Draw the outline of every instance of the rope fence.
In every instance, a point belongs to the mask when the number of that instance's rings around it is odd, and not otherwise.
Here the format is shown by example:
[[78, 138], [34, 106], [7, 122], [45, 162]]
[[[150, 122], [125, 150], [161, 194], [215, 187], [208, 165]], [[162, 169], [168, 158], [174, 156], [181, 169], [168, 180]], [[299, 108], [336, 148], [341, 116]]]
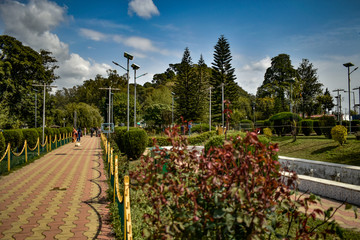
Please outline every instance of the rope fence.
[[25, 140], [22, 150], [18, 153], [11, 150], [11, 144], [8, 142], [7, 147], [0, 159], [0, 175], [6, 172], [10, 172], [14, 167], [22, 165], [35, 158], [50, 151], [66, 144], [70, 142], [72, 138], [71, 133], [63, 134], [59, 136], [55, 135], [53, 142], [50, 137], [46, 136], [44, 144], [41, 144], [38, 137], [36, 145], [32, 148], [29, 146], [27, 140]]

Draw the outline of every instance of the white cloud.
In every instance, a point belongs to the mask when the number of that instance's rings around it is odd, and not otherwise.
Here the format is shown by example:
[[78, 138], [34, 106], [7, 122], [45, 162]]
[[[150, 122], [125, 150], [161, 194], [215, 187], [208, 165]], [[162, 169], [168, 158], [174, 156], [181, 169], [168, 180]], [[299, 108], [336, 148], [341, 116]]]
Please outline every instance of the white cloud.
[[81, 28], [80, 30], [80, 34], [95, 41], [100, 41], [106, 39], [106, 35], [101, 33], [100, 32], [89, 29]]
[[[0, 4], [0, 17], [5, 25], [4, 34], [10, 35], [16, 38], [24, 44], [29, 46], [35, 50], [45, 49], [51, 52], [58, 62], [59, 68], [55, 71], [61, 78], [55, 81], [59, 88], [66, 87], [70, 87], [81, 84], [83, 80], [95, 77], [96, 74], [106, 74], [106, 70], [110, 68], [108, 65], [95, 63], [96, 62], [86, 60], [77, 54], [69, 53], [69, 48], [68, 44], [61, 42], [58, 36], [50, 31], [67, 19], [72, 17], [67, 15], [67, 9], [58, 5], [54, 2], [46, 0], [30, 0], [28, 4], [23, 4], [17, 1], [12, 1], [8, 0]], [[100, 33], [83, 30], [81, 32], [94, 40], [102, 40], [104, 36]]]
[[242, 69], [242, 71], [259, 71], [263, 72], [268, 68], [271, 66], [271, 58], [268, 56], [260, 60], [255, 62], [251, 62], [250, 64], [245, 65]]
[[160, 14], [157, 8], [153, 2], [152, 0], [131, 0], [129, 3], [129, 5], [128, 12], [131, 16], [133, 12], [137, 14], [140, 17], [147, 19], [151, 18], [154, 15], [158, 15]]

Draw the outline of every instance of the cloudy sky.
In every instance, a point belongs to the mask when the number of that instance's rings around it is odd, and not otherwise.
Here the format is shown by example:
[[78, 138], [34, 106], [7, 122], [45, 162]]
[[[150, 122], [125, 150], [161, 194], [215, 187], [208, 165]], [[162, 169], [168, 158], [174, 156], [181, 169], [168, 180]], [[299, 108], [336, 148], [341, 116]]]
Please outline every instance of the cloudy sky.
[[[133, 62], [140, 66], [138, 74], [149, 73], [137, 80], [141, 84], [147, 81], [151, 81], [154, 74], [164, 72], [170, 63], [179, 63], [185, 48], [189, 47], [193, 62], [197, 63], [201, 53], [209, 67], [213, 61], [214, 46], [221, 34], [229, 40], [233, 59], [232, 64], [235, 68], [238, 84], [249, 92], [254, 94], [263, 81], [265, 71], [270, 65], [271, 59], [281, 53], [289, 54], [293, 65], [296, 69], [303, 58], [307, 58], [318, 70], [319, 81], [331, 91], [338, 88], [347, 89], [347, 70], [342, 63], [351, 62], [360, 67], [360, 0], [220, 0], [110, 0], [106, 1], [72, 0], [0, 0], [0, 33], [13, 36], [36, 50], [45, 49], [51, 51], [58, 61], [60, 67], [57, 73], [61, 78], [55, 82], [60, 87], [71, 87], [75, 85], [81, 85], [84, 80], [94, 78], [97, 73], [107, 77], [106, 69], [115, 69], [121, 74], [126, 72], [111, 62], [115, 61], [126, 67], [126, 61], [122, 54], [127, 51], [135, 56]], [[351, 73], [351, 88], [358, 87], [360, 83], [360, 70]], [[356, 92], [356, 101], [358, 104], [358, 92]]]

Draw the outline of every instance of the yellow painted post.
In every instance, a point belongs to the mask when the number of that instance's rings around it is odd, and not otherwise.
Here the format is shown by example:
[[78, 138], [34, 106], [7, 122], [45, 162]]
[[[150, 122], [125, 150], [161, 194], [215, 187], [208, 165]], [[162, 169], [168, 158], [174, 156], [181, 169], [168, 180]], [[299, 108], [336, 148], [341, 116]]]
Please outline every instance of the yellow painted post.
[[[115, 177], [119, 177], [117, 176], [118, 172], [117, 164], [118, 162], [118, 156], [115, 156], [115, 165], [116, 163], [115, 167], [114, 182], [113, 187], [114, 185], [114, 204], [115, 202], [115, 198], [117, 194], [117, 190], [118, 186], [116, 185], [117, 181], [115, 181]], [[111, 176], [110, 174], [110, 178], [111, 180]], [[112, 166], [111, 167], [112, 169]], [[111, 175], [111, 172], [110, 173]]]
[[26, 139], [24, 144], [25, 152], [25, 160], [27, 163], [28, 158], [27, 151], [27, 143]]
[[37, 142], [38, 148], [38, 157], [40, 154], [40, 139], [39, 137]]
[[51, 135], [49, 135], [49, 151], [53, 150], [52, 149], [52, 147], [51, 144], [52, 146], [51, 141]]
[[8, 155], [8, 170], [10, 173], [10, 155], [11, 147], [9, 142], [8, 145], [8, 149], [7, 147]]

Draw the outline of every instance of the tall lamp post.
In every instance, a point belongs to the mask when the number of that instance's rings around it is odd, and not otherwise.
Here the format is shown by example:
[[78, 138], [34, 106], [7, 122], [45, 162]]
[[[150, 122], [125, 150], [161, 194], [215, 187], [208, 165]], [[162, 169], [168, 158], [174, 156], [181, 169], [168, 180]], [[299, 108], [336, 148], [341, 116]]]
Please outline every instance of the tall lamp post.
[[44, 136], [45, 122], [45, 104], [46, 92], [46, 88], [48, 87], [52, 88], [56, 88], [58, 86], [52, 86], [48, 84], [43, 83], [45, 84], [40, 85], [42, 84], [33, 84], [33, 86], [43, 87], [43, 118], [42, 135], [42, 143], [44, 146], [45, 142], [44, 142], [45, 140]]
[[171, 92], [172, 98], [172, 128], [174, 125], [174, 97], [175, 93], [173, 92]]
[[359, 109], [357, 110], [359, 110], [358, 114], [360, 114], [360, 87], [356, 87], [358, 88], [353, 88], [353, 90], [359, 90], [359, 104], [354, 104], [354, 105], [359, 107]]
[[347, 67], [348, 71], [348, 99], [349, 103], [348, 101], [349, 111], [349, 133], [351, 133], [351, 103], [350, 86], [350, 77], [351, 73], [352, 73], [358, 69], [358, 67], [357, 67], [350, 72], [350, 67], [354, 66], [355, 65], [350, 62], [343, 64], [343, 66]]
[[127, 132], [129, 129], [129, 77], [130, 79], [129, 74], [129, 61], [132, 60], [133, 60], [133, 56], [126, 52], [124, 52], [124, 56], [127, 60], [127, 67], [126, 69], [120, 65], [120, 64], [117, 63], [113, 61], [114, 64], [124, 69], [125, 70], [126, 70], [127, 74]]
[[37, 128], [37, 91], [38, 90], [34, 89], [35, 93], [35, 128]]
[[136, 103], [137, 98], [136, 91], [136, 79], [146, 75], [148, 73], [145, 73], [137, 77], [136, 75], [136, 71], [141, 67], [134, 63], [130, 66], [133, 68], [134, 72], [134, 127], [138, 126], [135, 124], [137, 123], [136, 118], [136, 114], [137, 116], [136, 111], [137, 108]]

